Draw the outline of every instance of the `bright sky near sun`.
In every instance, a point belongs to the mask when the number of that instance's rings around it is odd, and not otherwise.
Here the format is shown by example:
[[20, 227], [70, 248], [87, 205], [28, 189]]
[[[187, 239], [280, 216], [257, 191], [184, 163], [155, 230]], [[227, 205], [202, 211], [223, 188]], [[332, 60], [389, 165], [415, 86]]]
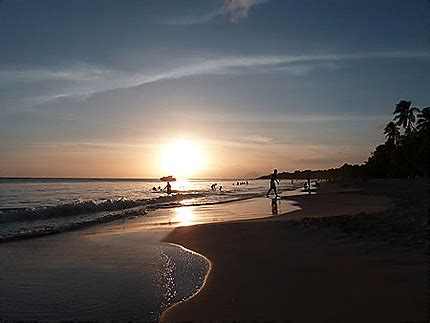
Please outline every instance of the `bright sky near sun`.
[[402, 0], [325, 1], [297, 0], [146, 0], [91, 0], [2, 0], [0, 6], [0, 176], [99, 177], [158, 177], [168, 175], [187, 177], [251, 177], [268, 173], [274, 168], [287, 171], [298, 169], [337, 167], [345, 162], [360, 163], [365, 161], [375, 146], [384, 140], [381, 130], [389, 119], [396, 103], [402, 99], [409, 99], [420, 108], [430, 105], [430, 61], [429, 40], [430, 3], [425, 0], [406, 1]]
[[204, 153], [198, 145], [192, 141], [182, 140], [176, 140], [161, 146], [161, 157], [160, 162], [162, 173], [167, 174], [181, 178], [188, 178], [199, 172], [204, 165]]

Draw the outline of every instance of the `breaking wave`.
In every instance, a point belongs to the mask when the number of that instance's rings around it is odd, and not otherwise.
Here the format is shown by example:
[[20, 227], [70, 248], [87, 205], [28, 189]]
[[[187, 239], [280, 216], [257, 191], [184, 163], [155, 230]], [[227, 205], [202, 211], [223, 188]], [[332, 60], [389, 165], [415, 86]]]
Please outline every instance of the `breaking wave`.
[[252, 198], [260, 195], [255, 193], [243, 194], [223, 194], [215, 196], [210, 196], [201, 192], [184, 193], [186, 192], [167, 196], [159, 196], [154, 198], [140, 199], [135, 200], [124, 198], [103, 200], [99, 201], [91, 200], [76, 200], [71, 203], [61, 204], [50, 206], [27, 208], [6, 208], [0, 209], [0, 242], [34, 237], [51, 234], [59, 233], [101, 223], [104, 223], [126, 218], [146, 215], [149, 211], [160, 208], [168, 208], [182, 206], [203, 205], [224, 203]]
[[161, 205], [180, 201], [186, 199], [202, 197], [202, 194], [180, 194], [171, 196], [167, 196], [150, 199], [133, 200], [125, 198], [120, 198], [116, 200], [112, 200], [112, 199], [99, 201], [89, 200], [77, 200], [71, 203], [61, 204], [54, 206], [39, 207], [33, 208], [5, 209], [0, 210], [0, 223], [5, 223], [18, 221], [41, 220], [56, 217], [64, 217], [98, 212], [123, 210], [143, 206], [149, 206], [157, 204]]

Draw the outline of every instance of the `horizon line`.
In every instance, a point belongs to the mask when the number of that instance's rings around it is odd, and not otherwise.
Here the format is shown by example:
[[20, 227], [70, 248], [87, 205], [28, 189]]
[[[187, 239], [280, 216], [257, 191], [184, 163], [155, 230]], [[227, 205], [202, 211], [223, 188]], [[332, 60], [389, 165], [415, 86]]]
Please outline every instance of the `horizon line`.
[[[160, 181], [160, 178], [144, 177], [44, 177], [22, 176], [0, 176], [0, 180], [3, 179], [67, 179], [72, 180], [70, 179], [85, 180], [151, 180]], [[248, 177], [226, 178], [220, 178], [203, 177], [199, 178], [194, 178], [178, 179], [175, 181], [188, 180], [227, 180], [248, 179], [258, 179], [258, 177], [251, 177], [253, 178]], [[260, 176], [265, 176], [264, 174]]]

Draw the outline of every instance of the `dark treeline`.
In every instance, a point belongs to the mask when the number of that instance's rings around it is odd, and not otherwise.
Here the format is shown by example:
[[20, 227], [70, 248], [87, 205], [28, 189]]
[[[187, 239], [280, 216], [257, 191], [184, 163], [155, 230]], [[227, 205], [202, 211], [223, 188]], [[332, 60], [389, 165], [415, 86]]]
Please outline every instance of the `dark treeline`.
[[[386, 138], [385, 143], [377, 146], [366, 162], [360, 165], [350, 165], [346, 163], [338, 168], [332, 168], [324, 170], [310, 170], [296, 171], [292, 173], [288, 172], [283, 172], [278, 174], [279, 179], [306, 179], [309, 175], [311, 178], [326, 179], [346, 179], [350, 178], [385, 177], [400, 177], [429, 176], [430, 154], [430, 107], [426, 107], [421, 110], [413, 106], [411, 101], [402, 100], [397, 104], [393, 113], [393, 120], [388, 123], [383, 131]], [[265, 179], [270, 178], [270, 175], [259, 177]]]
[[[307, 179], [309, 175], [313, 179], [328, 179], [351, 178], [362, 178], [363, 174], [362, 166], [356, 165], [352, 165], [345, 163], [344, 165], [338, 168], [333, 168], [322, 170], [302, 170], [304, 171], [297, 170], [294, 172], [280, 172], [277, 177], [280, 179]], [[259, 178], [261, 179], [270, 179], [270, 175], [266, 175]]]

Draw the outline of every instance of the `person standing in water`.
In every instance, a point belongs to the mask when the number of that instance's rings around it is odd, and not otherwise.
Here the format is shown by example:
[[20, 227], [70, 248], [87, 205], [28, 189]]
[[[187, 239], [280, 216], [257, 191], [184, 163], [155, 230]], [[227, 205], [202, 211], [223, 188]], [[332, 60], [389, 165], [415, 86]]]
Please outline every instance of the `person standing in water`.
[[167, 194], [171, 194], [172, 193], [171, 186], [169, 182], [167, 182], [167, 184], [165, 188], [163, 189], [166, 189]]
[[268, 198], [270, 193], [273, 189], [277, 198], [278, 196], [276, 186], [276, 182], [279, 186], [279, 180], [277, 178], [277, 169], [274, 169], [273, 173], [271, 175], [270, 183], [270, 187], [266, 195]]

